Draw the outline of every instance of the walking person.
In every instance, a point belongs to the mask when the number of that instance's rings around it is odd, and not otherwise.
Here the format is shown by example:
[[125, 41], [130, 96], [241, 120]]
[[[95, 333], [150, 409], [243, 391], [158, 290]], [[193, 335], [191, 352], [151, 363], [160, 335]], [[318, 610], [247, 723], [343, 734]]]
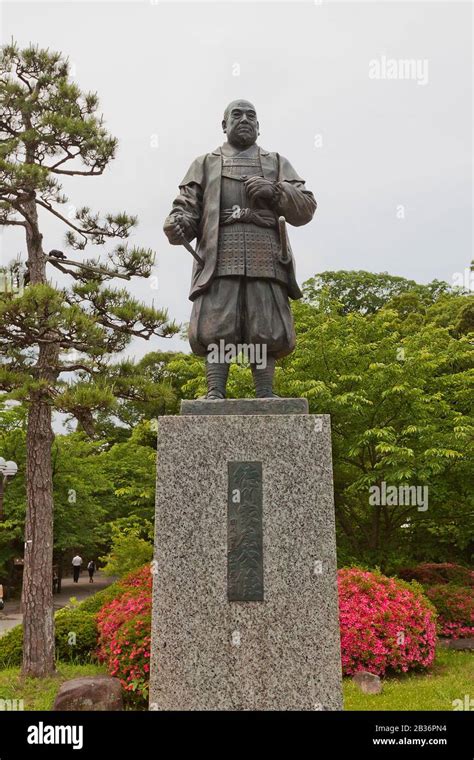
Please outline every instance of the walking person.
[[73, 570], [73, 579], [74, 583], [78, 583], [82, 562], [83, 561], [79, 554], [76, 554], [73, 558], [72, 562]]
[[88, 564], [87, 568], [89, 575], [89, 583], [93, 583], [94, 582], [93, 578], [96, 567], [94, 560], [91, 560]]

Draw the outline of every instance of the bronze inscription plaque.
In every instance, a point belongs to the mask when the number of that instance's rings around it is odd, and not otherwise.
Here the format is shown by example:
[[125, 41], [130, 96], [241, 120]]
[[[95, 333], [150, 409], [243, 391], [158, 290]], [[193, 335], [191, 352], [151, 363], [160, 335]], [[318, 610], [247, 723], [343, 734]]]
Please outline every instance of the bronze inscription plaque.
[[262, 462], [228, 462], [228, 601], [262, 601], [264, 597], [263, 578], [263, 538], [262, 515]]

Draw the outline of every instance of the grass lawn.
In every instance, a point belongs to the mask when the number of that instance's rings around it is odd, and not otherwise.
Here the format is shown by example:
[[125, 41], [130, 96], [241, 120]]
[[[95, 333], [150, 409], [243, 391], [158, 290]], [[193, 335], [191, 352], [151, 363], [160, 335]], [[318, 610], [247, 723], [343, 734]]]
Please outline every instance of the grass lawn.
[[51, 710], [58, 690], [63, 681], [83, 676], [90, 676], [106, 673], [106, 668], [92, 664], [72, 664], [60, 662], [57, 665], [57, 673], [51, 677], [39, 679], [29, 677], [23, 678], [18, 667], [0, 670], [0, 699], [23, 699], [25, 711], [32, 710]]
[[[452, 702], [456, 699], [464, 700], [465, 695], [474, 696], [474, 656], [472, 652], [459, 652], [438, 648], [435, 664], [430, 672], [383, 678], [383, 692], [378, 695], [367, 695], [361, 692], [349, 678], [344, 678], [344, 706], [346, 710], [360, 710], [364, 711], [377, 710], [453, 710]], [[89, 676], [105, 673], [105, 668], [94, 664], [81, 665], [59, 662], [56, 675], [44, 679], [22, 678], [19, 667], [0, 670], [0, 699], [24, 699], [24, 710], [51, 710], [58, 690], [63, 681], [82, 676]]]
[[429, 673], [410, 674], [383, 679], [383, 691], [377, 695], [369, 695], [362, 693], [349, 677], [344, 679], [344, 706], [346, 710], [360, 710], [364, 711], [379, 710], [444, 710], [453, 711], [452, 701], [458, 699], [464, 700], [466, 693], [474, 698], [474, 653], [444, 649], [440, 647], [437, 651], [435, 663]]

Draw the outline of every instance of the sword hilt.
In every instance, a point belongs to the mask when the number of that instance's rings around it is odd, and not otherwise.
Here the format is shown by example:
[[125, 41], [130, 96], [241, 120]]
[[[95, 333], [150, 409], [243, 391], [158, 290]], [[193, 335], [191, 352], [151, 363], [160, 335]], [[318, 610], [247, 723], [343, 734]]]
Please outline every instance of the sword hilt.
[[[182, 243], [182, 244], [186, 249], [192, 255], [198, 264], [203, 265], [203, 261], [191, 245], [186, 239], [183, 232], [181, 237]], [[183, 219], [183, 214], [178, 214], [180, 215], [177, 215], [179, 219]]]
[[286, 220], [284, 216], [279, 216], [278, 221], [280, 239], [281, 247], [281, 253], [280, 260], [282, 264], [287, 264], [291, 261], [291, 256], [289, 250], [287, 234], [286, 227]]

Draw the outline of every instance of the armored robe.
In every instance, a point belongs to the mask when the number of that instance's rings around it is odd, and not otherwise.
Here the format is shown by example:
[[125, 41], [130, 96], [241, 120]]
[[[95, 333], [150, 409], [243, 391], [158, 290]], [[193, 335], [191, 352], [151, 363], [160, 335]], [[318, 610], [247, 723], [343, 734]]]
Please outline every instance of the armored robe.
[[[317, 201], [287, 160], [278, 154], [267, 152], [255, 144], [241, 152], [230, 152], [228, 144], [195, 160], [180, 185], [180, 194], [175, 200], [168, 221], [175, 215], [182, 215], [186, 223], [188, 241], [197, 238], [197, 252], [203, 263], [194, 262], [190, 297], [193, 302], [189, 333], [190, 346], [195, 354], [206, 356], [210, 345], [219, 343], [265, 345], [268, 356], [279, 358], [291, 352], [295, 344], [295, 333], [288, 298], [297, 299], [303, 296], [296, 282], [293, 254], [287, 262], [283, 260], [278, 228], [278, 216], [283, 215], [288, 223], [297, 226], [308, 223], [314, 215]], [[249, 202], [244, 183], [250, 176], [260, 176], [275, 183], [276, 200], [271, 207], [261, 202], [254, 206]]]

